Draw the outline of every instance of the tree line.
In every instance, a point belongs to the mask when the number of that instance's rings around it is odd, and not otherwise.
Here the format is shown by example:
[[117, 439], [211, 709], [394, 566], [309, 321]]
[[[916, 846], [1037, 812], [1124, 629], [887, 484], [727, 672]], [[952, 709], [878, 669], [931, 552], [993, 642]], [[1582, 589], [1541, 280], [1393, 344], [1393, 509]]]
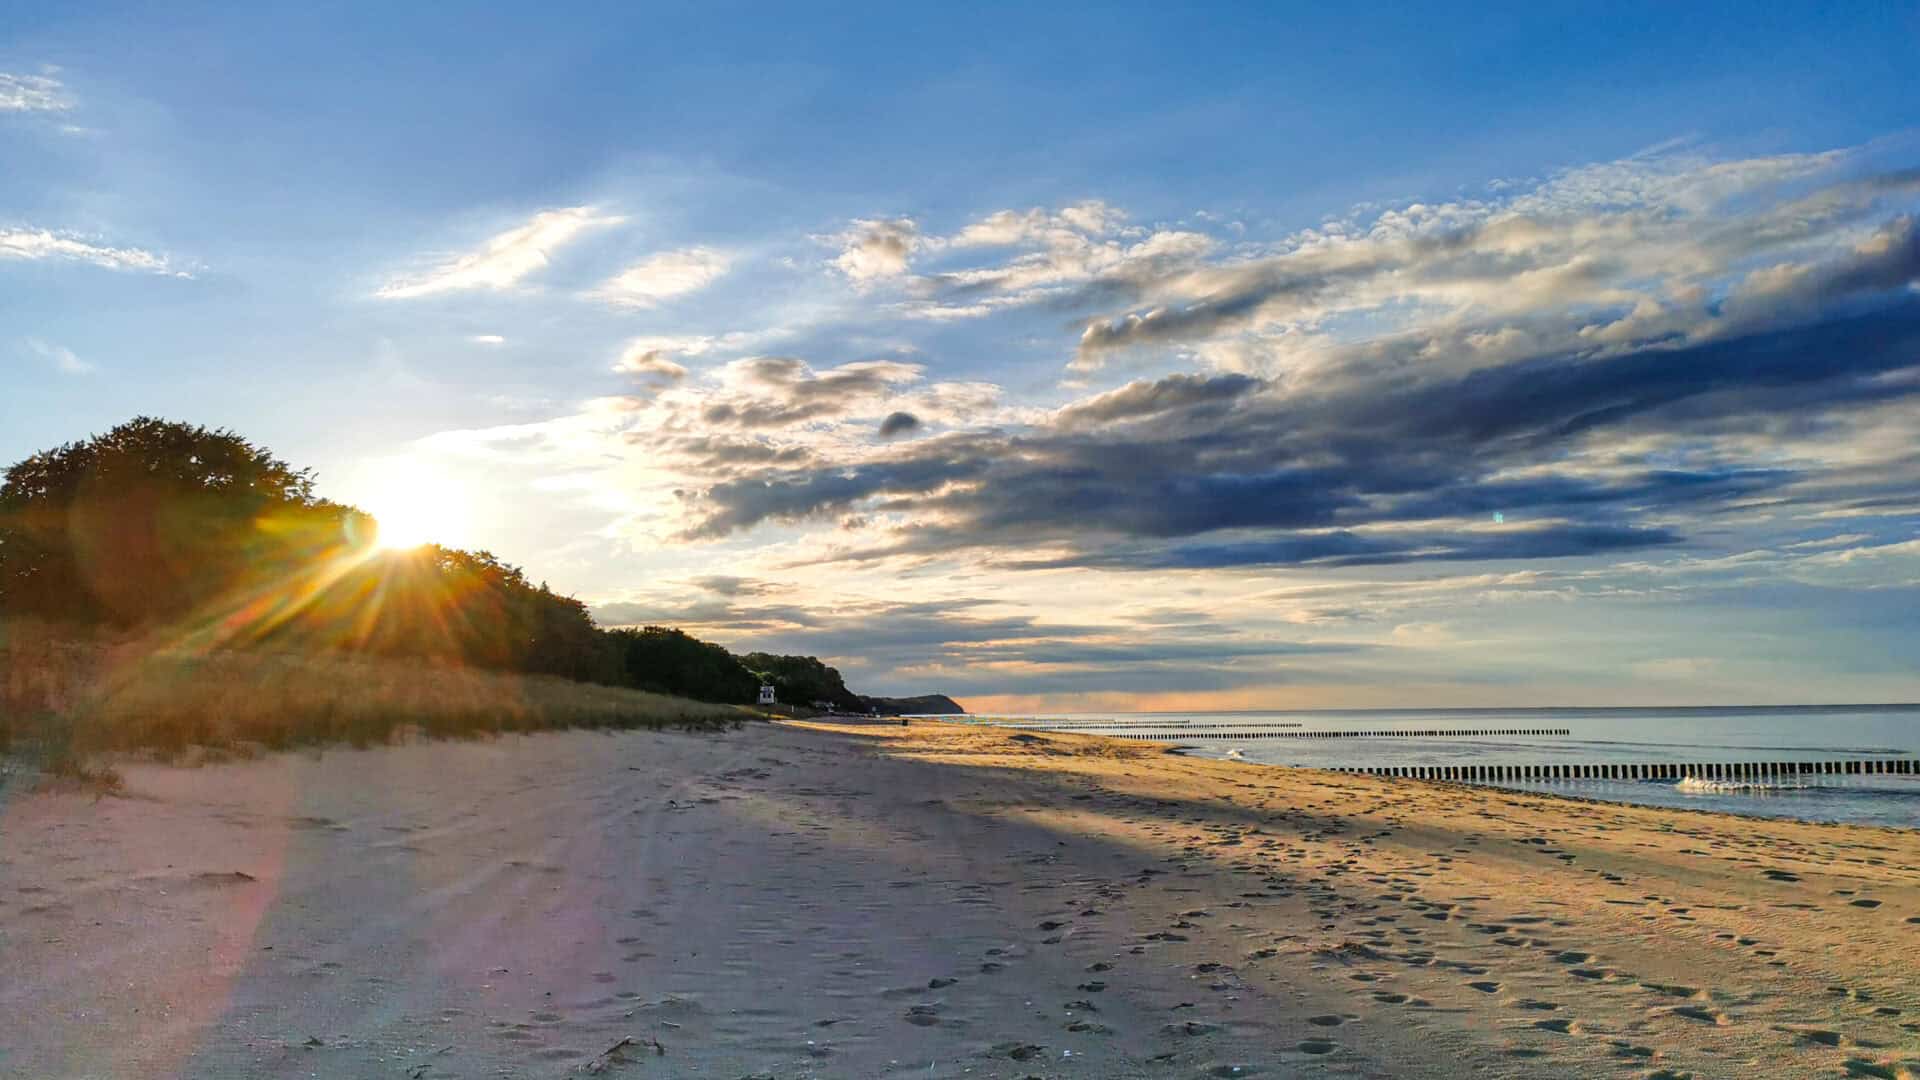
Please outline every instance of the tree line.
[[0, 616], [27, 617], [80, 630], [160, 630], [184, 647], [331, 650], [575, 679], [722, 703], [753, 704], [764, 681], [772, 684], [783, 703], [865, 709], [873, 701], [849, 692], [837, 670], [815, 658], [752, 653], [742, 656], [669, 627], [600, 629], [582, 601], [556, 593], [486, 551], [471, 552], [430, 545], [401, 552], [376, 546], [377, 522], [359, 510], [315, 496], [313, 472], [295, 468], [231, 431], [139, 417], [92, 438], [34, 454], [8, 468], [0, 488]]

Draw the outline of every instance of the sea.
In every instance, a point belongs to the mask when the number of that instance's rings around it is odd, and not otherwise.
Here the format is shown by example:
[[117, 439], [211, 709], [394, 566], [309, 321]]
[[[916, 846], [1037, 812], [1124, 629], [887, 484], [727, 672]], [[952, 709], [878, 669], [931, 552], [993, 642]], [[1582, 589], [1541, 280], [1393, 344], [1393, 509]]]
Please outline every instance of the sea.
[[[1920, 704], [1857, 706], [1463, 709], [1061, 714], [970, 719], [1055, 730], [1158, 736], [1178, 741], [1185, 732], [1190, 755], [1282, 765], [1320, 767], [1786, 762], [1920, 757]], [[1487, 782], [1491, 786], [1653, 806], [1711, 810], [1762, 817], [1920, 829], [1920, 775], [1809, 775], [1762, 783], [1685, 780], [1579, 780]], [[1253, 737], [1252, 732], [1488, 731], [1565, 730], [1567, 735], [1465, 735], [1330, 737]]]

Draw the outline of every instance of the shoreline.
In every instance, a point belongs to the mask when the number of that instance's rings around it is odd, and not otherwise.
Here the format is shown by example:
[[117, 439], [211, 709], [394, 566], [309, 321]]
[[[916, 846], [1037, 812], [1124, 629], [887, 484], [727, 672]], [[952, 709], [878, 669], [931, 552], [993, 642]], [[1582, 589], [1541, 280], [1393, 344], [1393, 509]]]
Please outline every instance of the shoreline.
[[[1706, 807], [1669, 806], [1651, 803], [1603, 799], [1560, 792], [1508, 787], [1495, 783], [1474, 784], [1469, 782], [1421, 778], [1379, 778], [1386, 782], [1418, 784], [1463, 791], [1486, 792], [1531, 796], [1603, 807], [1619, 806], [1681, 814], [1700, 814], [1743, 821], [1787, 822], [1798, 825], [1884, 831], [1903, 836], [1920, 835], [1920, 829], [1893, 825], [1831, 821], [1784, 816], [1745, 814]], [[1198, 760], [1271, 769], [1325, 771], [1312, 766], [1299, 766], [1241, 758], [1209, 757], [1188, 754], [1183, 751], [1193, 748], [1169, 747], [1168, 754]]]
[[606, 1075], [1028, 1077], [1747, 1075], [1914, 1075], [1920, 1068], [1920, 999], [1909, 960], [1920, 947], [1920, 834], [1896, 828], [1757, 819], [1460, 784], [1411, 783], [1169, 754], [1158, 744], [917, 720], [909, 726], [786, 722], [725, 733], [569, 732], [305, 753], [194, 768], [128, 763], [125, 798], [10, 792], [0, 806], [1, 1076], [575, 1075], [598, 1062]]

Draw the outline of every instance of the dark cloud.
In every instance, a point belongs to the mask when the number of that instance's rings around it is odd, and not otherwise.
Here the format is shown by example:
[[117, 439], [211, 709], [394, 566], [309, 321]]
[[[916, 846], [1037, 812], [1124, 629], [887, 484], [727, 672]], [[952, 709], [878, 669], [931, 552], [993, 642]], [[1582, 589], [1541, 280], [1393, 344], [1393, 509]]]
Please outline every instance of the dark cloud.
[[724, 369], [726, 388], [708, 397], [698, 408], [698, 418], [708, 426], [754, 429], [779, 429], [818, 420], [860, 415], [905, 386], [920, 379], [920, 367], [893, 361], [867, 361], [847, 364], [817, 372], [804, 361], [793, 357], [761, 356], [735, 362]]
[[1337, 284], [1376, 272], [1378, 267], [1371, 261], [1363, 265], [1303, 273], [1271, 265], [1227, 273], [1211, 297], [1178, 306], [1163, 306], [1114, 318], [1087, 322], [1081, 334], [1077, 367], [1098, 367], [1098, 354], [1120, 348], [1155, 345], [1212, 337], [1250, 325], [1267, 307], [1285, 299], [1301, 304], [1326, 294]]
[[1177, 374], [1157, 380], [1138, 380], [1116, 389], [1072, 404], [1056, 413], [1055, 423], [1062, 428], [1082, 428], [1098, 424], [1132, 420], [1208, 404], [1225, 404], [1256, 391], [1264, 385], [1262, 381], [1243, 374], [1201, 375]]
[[921, 427], [921, 421], [914, 414], [902, 411], [896, 411], [886, 416], [879, 425], [878, 433], [883, 439], [909, 433]]
[[[974, 432], [926, 440], [874, 461], [848, 465], [761, 471], [713, 486], [694, 498], [704, 517], [695, 534], [715, 537], [768, 520], [795, 521], [869, 505], [909, 517], [895, 544], [863, 555], [1055, 544], [1079, 552], [1051, 564], [1216, 565], [1563, 557], [1669, 544], [1681, 535], [1661, 518], [1681, 510], [1698, 512], [1817, 480], [1800, 465], [1716, 461], [1711, 467], [1626, 469], [1582, 464], [1589, 437], [1605, 428], [1666, 436], [1710, 431], [1720, 436], [1814, 409], [1834, 414], [1920, 393], [1920, 379], [1888, 376], [1920, 367], [1920, 302], [1905, 299], [1878, 308], [1691, 345], [1543, 355], [1470, 371], [1412, 369], [1389, 378], [1325, 379], [1297, 391], [1240, 376], [1178, 376], [1122, 388], [1059, 411], [1052, 423], [1016, 433]], [[1485, 517], [1496, 511], [1543, 523], [1529, 530], [1469, 535], [1448, 519]], [[1423, 524], [1421, 542], [1372, 535], [1370, 527]], [[1201, 545], [1144, 543], [1250, 531], [1264, 534]], [[1858, 279], [1882, 284], [1898, 276], [1884, 270]]]
[[691, 579], [691, 583], [704, 590], [729, 597], [762, 595], [772, 592], [778, 591], [779, 586], [755, 579], [724, 575], [709, 575]]
[[727, 472], [742, 466], [768, 466], [793, 467], [808, 463], [815, 456], [807, 448], [793, 444], [779, 445], [751, 438], [720, 434], [681, 437], [663, 436], [652, 430], [629, 432], [624, 438], [631, 444], [655, 446], [672, 452], [686, 459], [704, 475]]
[[925, 494], [950, 483], [982, 474], [990, 465], [989, 453], [999, 448], [997, 440], [959, 436], [920, 442], [917, 456], [850, 469], [782, 470], [716, 484], [697, 497], [700, 508], [711, 508], [705, 517], [685, 534], [689, 538], [717, 538], [769, 519], [793, 521], [846, 510], [856, 503], [880, 494]]
[[1614, 553], [1678, 543], [1682, 537], [1665, 529], [1585, 525], [1496, 530], [1482, 533], [1391, 533], [1375, 537], [1342, 530], [1323, 534], [1273, 536], [1237, 542], [1184, 544], [1099, 551], [1060, 560], [1013, 561], [1005, 564], [1017, 568], [1050, 568], [1063, 565], [1100, 566], [1134, 569], [1206, 569], [1275, 565], [1303, 565], [1343, 567], [1431, 561], [1489, 561], [1569, 557]]

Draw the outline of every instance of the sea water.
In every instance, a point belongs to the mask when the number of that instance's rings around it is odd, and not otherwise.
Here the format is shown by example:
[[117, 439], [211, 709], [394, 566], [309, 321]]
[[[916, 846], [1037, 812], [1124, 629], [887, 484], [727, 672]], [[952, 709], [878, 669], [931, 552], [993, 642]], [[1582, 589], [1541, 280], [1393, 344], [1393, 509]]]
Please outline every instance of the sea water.
[[[1163, 735], [1172, 741], [1202, 725], [1212, 734], [1235, 730], [1342, 731], [1505, 729], [1568, 729], [1571, 734], [1547, 736], [1395, 737], [1196, 739], [1186, 744], [1194, 756], [1311, 767], [1616, 764], [1819, 761], [1920, 756], [1920, 705], [1864, 706], [1370, 710], [1307, 712], [1147, 713], [1056, 714], [1017, 721], [1062, 730]], [[1920, 828], [1920, 775], [1803, 776], [1769, 784], [1660, 780], [1500, 781], [1493, 786], [1658, 806], [1706, 809], [1758, 816]]]

